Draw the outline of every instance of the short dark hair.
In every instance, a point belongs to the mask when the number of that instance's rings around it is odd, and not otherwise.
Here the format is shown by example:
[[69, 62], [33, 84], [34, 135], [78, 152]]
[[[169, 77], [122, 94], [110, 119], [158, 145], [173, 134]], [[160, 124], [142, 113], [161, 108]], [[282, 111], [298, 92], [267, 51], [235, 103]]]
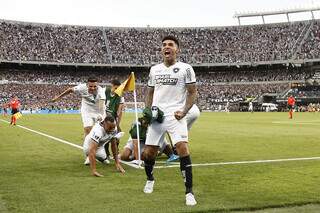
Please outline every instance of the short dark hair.
[[111, 81], [111, 84], [116, 86], [120, 86], [121, 84], [119, 80], [115, 79]]
[[115, 122], [115, 118], [111, 115], [107, 115], [104, 120], [104, 122], [109, 122], [114, 123]]
[[164, 42], [166, 40], [171, 40], [175, 42], [178, 47], [180, 46], [179, 40], [174, 36], [170, 35], [168, 35], [162, 38], [162, 42]]
[[96, 77], [92, 76], [88, 78], [88, 82], [97, 82], [98, 80]]

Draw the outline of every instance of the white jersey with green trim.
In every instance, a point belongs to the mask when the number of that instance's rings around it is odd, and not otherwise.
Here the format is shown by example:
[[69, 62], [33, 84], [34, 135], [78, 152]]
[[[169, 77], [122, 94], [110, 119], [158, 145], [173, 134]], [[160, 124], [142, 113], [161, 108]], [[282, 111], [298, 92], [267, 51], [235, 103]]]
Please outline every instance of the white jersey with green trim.
[[195, 73], [191, 65], [181, 62], [177, 62], [169, 67], [167, 67], [162, 63], [154, 66], [150, 69], [148, 85], [150, 87], [154, 87], [154, 90], [152, 106], [156, 106], [160, 108], [164, 112], [164, 116], [173, 115], [175, 111], [182, 111], [185, 107], [187, 95], [187, 90], [186, 85], [189, 84], [196, 83]]

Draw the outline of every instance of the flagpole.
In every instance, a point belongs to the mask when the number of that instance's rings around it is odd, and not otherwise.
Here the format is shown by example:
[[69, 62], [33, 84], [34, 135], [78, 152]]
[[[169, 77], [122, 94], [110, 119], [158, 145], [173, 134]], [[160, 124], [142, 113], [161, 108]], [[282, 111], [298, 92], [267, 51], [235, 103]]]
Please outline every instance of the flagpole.
[[[138, 157], [139, 167], [141, 167], [141, 160], [140, 145], [140, 140], [139, 129], [138, 116], [137, 101], [136, 94], [136, 90], [135, 87], [133, 91], [134, 99], [135, 115], [137, 131], [138, 148]], [[132, 73], [134, 74], [133, 71]]]

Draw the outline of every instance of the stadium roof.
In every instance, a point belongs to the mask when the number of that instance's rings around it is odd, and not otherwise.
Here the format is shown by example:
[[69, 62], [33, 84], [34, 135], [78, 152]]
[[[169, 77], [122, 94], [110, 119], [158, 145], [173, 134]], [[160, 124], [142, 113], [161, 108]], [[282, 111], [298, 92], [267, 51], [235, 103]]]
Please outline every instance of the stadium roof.
[[290, 22], [290, 19], [289, 14], [294, 13], [310, 12], [312, 17], [312, 19], [314, 19], [314, 15], [313, 13], [314, 11], [318, 11], [320, 10], [320, 6], [313, 6], [311, 7], [305, 7], [290, 9], [284, 9], [271, 11], [267, 11], [259, 12], [260, 11], [254, 12], [241, 12], [237, 13], [237, 11], [234, 15], [234, 18], [237, 18], [238, 20], [239, 25], [241, 25], [241, 18], [252, 17], [257, 17], [261, 16], [263, 21], [263, 23], [265, 23], [264, 16], [278, 15], [282, 15], [282, 14], [287, 16], [287, 21]]

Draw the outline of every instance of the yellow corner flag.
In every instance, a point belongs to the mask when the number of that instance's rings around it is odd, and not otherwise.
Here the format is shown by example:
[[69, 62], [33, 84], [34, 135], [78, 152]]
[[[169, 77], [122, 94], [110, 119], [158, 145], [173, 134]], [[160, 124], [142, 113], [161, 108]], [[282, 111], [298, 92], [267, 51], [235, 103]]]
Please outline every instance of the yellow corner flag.
[[22, 114], [19, 112], [18, 112], [13, 115], [17, 120], [22, 117]]
[[122, 96], [123, 92], [130, 91], [134, 91], [135, 87], [135, 77], [134, 72], [131, 72], [131, 73], [128, 79], [123, 82], [115, 91], [116, 94], [120, 96]]

